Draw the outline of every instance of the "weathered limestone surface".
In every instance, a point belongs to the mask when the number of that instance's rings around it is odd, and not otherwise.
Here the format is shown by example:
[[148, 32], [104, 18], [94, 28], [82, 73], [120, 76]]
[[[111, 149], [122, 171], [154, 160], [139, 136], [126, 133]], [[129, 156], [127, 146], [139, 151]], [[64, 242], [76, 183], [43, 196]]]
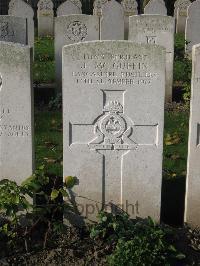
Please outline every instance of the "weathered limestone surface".
[[50, 0], [40, 0], [38, 3], [37, 18], [38, 16], [38, 36], [40, 37], [49, 36], [53, 36], [54, 34], [54, 19], [53, 2]]
[[82, 15], [74, 15], [62, 16], [55, 18], [55, 52], [56, 68], [56, 72], [57, 84], [59, 88], [61, 88], [62, 78], [62, 49], [64, 45], [80, 42], [86, 41], [99, 40], [99, 19], [97, 16], [89, 15], [84, 15], [80, 14]]
[[27, 43], [27, 19], [25, 18], [16, 17], [7, 15], [1, 15], [0, 18], [0, 41], [2, 41], [18, 43], [26, 45]]
[[102, 16], [102, 7], [106, 2], [107, 4], [108, 0], [94, 0], [93, 5], [93, 15], [96, 15], [100, 17]]
[[167, 15], [167, 9], [165, 5], [165, 2], [162, 0], [150, 0], [146, 6], [145, 6], [144, 10], [144, 14], [161, 15]]
[[94, 220], [98, 211], [104, 206], [105, 210], [110, 207], [114, 211], [117, 205], [125, 210], [133, 217], [139, 216], [144, 217], [150, 216], [159, 222], [160, 214], [162, 167], [163, 137], [164, 107], [165, 83], [165, 49], [156, 45], [151, 46], [125, 41], [102, 41], [100, 42], [87, 42], [70, 45], [63, 47], [63, 112], [64, 160], [64, 176], [72, 175], [78, 177], [78, 184], [73, 188], [75, 200], [80, 213]]
[[33, 48], [34, 44], [34, 23], [33, 19], [34, 15], [34, 12], [31, 6], [21, 0], [11, 0], [9, 4], [9, 9], [8, 13], [9, 15], [18, 17], [27, 18], [28, 24], [28, 45], [32, 46]]
[[190, 124], [189, 129], [188, 159], [187, 179], [186, 198], [186, 202], [185, 221], [192, 227], [200, 227], [200, 162], [200, 103], [200, 89], [199, 91], [200, 83], [200, 45], [198, 44], [193, 47], [192, 55], [193, 63], [192, 83], [191, 96]]
[[124, 15], [125, 31], [124, 29], [125, 33], [124, 32], [125, 36], [125, 40], [128, 40], [129, 24], [129, 17], [133, 15], [137, 15], [138, 13], [138, 9], [137, 11], [138, 5], [136, 0], [123, 0], [121, 3], [122, 7], [123, 6], [124, 11]]
[[81, 14], [82, 12], [82, 4], [80, 0], [68, 0], [64, 2], [57, 8], [57, 16], [69, 15], [74, 14]]
[[14, 180], [19, 183], [32, 174], [33, 170], [34, 155], [33, 150], [33, 109], [32, 111], [33, 106], [32, 101], [33, 101], [32, 88], [31, 62], [32, 58], [32, 49], [27, 46], [4, 42], [0, 42], [0, 179], [8, 178]]
[[154, 44], [160, 45], [166, 48], [166, 93], [165, 98], [166, 102], [172, 101], [173, 72], [174, 52], [174, 39], [175, 25], [175, 21], [173, 17], [156, 15], [141, 15], [139, 16], [131, 16], [129, 23], [129, 40], [139, 43]]
[[101, 9], [102, 11], [102, 15], [100, 24], [100, 39], [103, 40], [124, 40], [124, 12], [123, 8], [117, 1], [113, 0], [109, 1], [108, 1], [104, 4], [103, 4]]
[[192, 1], [189, 0], [180, 0], [177, 2], [175, 2], [175, 6], [174, 13], [175, 11], [174, 15], [176, 19], [176, 33], [185, 33], [186, 20], [187, 16], [187, 10]]
[[200, 4], [200, 0], [195, 0], [188, 8], [188, 14], [186, 22], [186, 26], [185, 39], [186, 39], [188, 43], [186, 46], [186, 51], [189, 55], [190, 54], [192, 50], [192, 46], [200, 43]]

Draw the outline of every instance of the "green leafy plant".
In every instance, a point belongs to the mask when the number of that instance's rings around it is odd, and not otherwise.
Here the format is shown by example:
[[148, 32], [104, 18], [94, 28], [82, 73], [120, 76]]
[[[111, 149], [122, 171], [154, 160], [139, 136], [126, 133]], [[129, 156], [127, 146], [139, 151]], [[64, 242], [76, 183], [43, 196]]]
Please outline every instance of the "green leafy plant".
[[[57, 218], [58, 215], [63, 213], [65, 208], [69, 207], [67, 202], [63, 201], [62, 197], [68, 197], [68, 189], [72, 189], [76, 182], [76, 178], [70, 176], [65, 178], [64, 182], [60, 182], [60, 178], [54, 177], [52, 181], [46, 174], [45, 165], [42, 165], [35, 171], [34, 175], [26, 180], [22, 185], [28, 192], [31, 197], [35, 196], [36, 203], [33, 207], [33, 214], [35, 219], [37, 219], [34, 226], [42, 222], [46, 224], [46, 230], [44, 236], [43, 248], [47, 247], [46, 246], [48, 235], [53, 231], [54, 233], [59, 232], [63, 228], [62, 223], [62, 218], [59, 222]], [[71, 179], [71, 183], [69, 185], [67, 182], [68, 179]]]
[[125, 214], [114, 215], [110, 213], [101, 212], [99, 216], [99, 221], [96, 225], [92, 227], [90, 236], [95, 239], [99, 238], [105, 241], [109, 241], [111, 240], [115, 242], [116, 246], [113, 253], [108, 257], [108, 261], [109, 265], [121, 265], [119, 266], [128, 265], [140, 266], [143, 265], [171, 265], [170, 262], [175, 262], [181, 259], [184, 259], [185, 257], [182, 253], [178, 252], [173, 245], [169, 240], [171, 238], [172, 232], [167, 228], [165, 228], [155, 223], [151, 218], [145, 219], [138, 219], [132, 220]]
[[27, 192], [25, 188], [20, 186], [15, 182], [10, 180], [5, 179], [0, 181], [0, 213], [6, 216], [13, 225], [16, 225], [19, 221], [19, 217], [21, 212], [24, 211], [28, 212], [28, 209], [32, 207], [31, 206], [27, 200], [25, 196]]
[[113, 238], [117, 239], [127, 234], [128, 236], [131, 231], [133, 226], [133, 224], [126, 213], [118, 214], [114, 215], [111, 213], [104, 212], [100, 212], [98, 215], [98, 223], [94, 226], [91, 229], [90, 236], [93, 238], [102, 238], [104, 239], [109, 238], [113, 239]]
[[190, 99], [191, 83], [192, 63], [191, 62], [185, 54], [185, 44], [187, 44], [183, 34], [176, 34], [175, 37], [175, 52], [174, 71], [174, 82], [178, 83], [179, 85], [183, 87], [183, 98], [186, 103], [189, 102]]
[[185, 45], [186, 43], [184, 34], [181, 34], [179, 33], [175, 35], [175, 41], [174, 45], [175, 53], [175, 60], [181, 60], [185, 58]]
[[[68, 189], [71, 190], [76, 183], [76, 178], [70, 176], [65, 178], [64, 182], [60, 181], [60, 178], [55, 177], [53, 180], [46, 174], [45, 165], [41, 165], [35, 172], [34, 174], [23, 182], [21, 186], [17, 185], [16, 182], [5, 179], [5, 180], [0, 181], [0, 212], [5, 218], [0, 227], [0, 238], [7, 242], [8, 248], [13, 244], [15, 238], [23, 238], [24, 240], [26, 252], [28, 249], [28, 241], [36, 230], [40, 227], [44, 229], [41, 232], [41, 238], [43, 235], [43, 248], [46, 248], [48, 238], [51, 234], [57, 234], [63, 230], [62, 218], [58, 219], [59, 214], [62, 214], [63, 210], [68, 207], [68, 203], [63, 201], [61, 197], [68, 197]], [[29, 204], [32, 200], [35, 204]], [[21, 221], [24, 216], [23, 223]]]
[[[15, 247], [16, 243], [19, 239], [19, 231], [21, 231], [22, 226], [20, 220], [22, 216], [27, 215], [32, 208], [32, 206], [26, 198], [27, 192], [25, 188], [20, 186], [15, 182], [10, 180], [5, 179], [0, 181], [0, 215], [1, 219], [0, 228], [0, 248], [2, 251], [2, 243], [5, 250], [7, 249], [11, 249]], [[26, 246], [26, 239], [25, 244]]]
[[51, 37], [42, 37], [44, 38], [40, 38], [36, 39], [35, 44], [35, 48], [34, 57], [35, 61], [43, 62], [50, 61], [54, 61], [54, 39]]
[[35, 61], [33, 65], [33, 79], [35, 84], [44, 83], [44, 84], [48, 83], [52, 83], [55, 82], [55, 62], [53, 61], [41, 62]]
[[189, 109], [189, 105], [191, 94], [191, 85], [189, 81], [188, 83], [185, 83], [184, 86], [183, 92], [184, 90], [183, 98], [186, 103], [188, 106], [188, 111]]
[[165, 265], [167, 266], [174, 265], [175, 261], [181, 260], [185, 258], [185, 256], [177, 251], [174, 246], [168, 245], [162, 241], [163, 235], [159, 232], [154, 232], [153, 235], [145, 235], [141, 237], [136, 235], [132, 240], [127, 241], [123, 239], [119, 239], [115, 250], [113, 254], [109, 256], [108, 261], [109, 265], [118, 265], [122, 266], [128, 265], [139, 266], [144, 265], [142, 266], [150, 265], [148, 266], [161, 265]]
[[34, 54], [33, 75], [33, 79], [35, 84], [40, 83], [53, 83], [55, 80], [55, 69], [54, 48], [54, 39], [51, 37], [46, 37], [44, 38], [40, 38], [36, 39], [34, 47]]

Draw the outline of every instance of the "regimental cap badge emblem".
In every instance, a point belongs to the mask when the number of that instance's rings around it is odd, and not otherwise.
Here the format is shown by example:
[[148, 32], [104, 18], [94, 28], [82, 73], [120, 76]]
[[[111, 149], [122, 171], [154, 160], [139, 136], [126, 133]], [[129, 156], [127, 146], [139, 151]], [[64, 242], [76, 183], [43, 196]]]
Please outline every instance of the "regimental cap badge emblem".
[[82, 41], [85, 40], [85, 39], [87, 35], [87, 28], [85, 24], [79, 21], [74, 21], [70, 23], [67, 27], [67, 33], [66, 31], [67, 36], [71, 41], [76, 42]]
[[104, 111], [109, 113], [103, 117], [101, 121], [100, 126], [101, 131], [109, 142], [111, 143], [115, 143], [117, 140], [115, 139], [119, 137], [125, 132], [126, 128], [126, 122], [124, 118], [117, 113], [123, 113], [123, 106], [117, 101], [111, 101], [105, 106]]
[[111, 101], [106, 104], [103, 110], [103, 114], [94, 125], [94, 132], [96, 137], [93, 141], [89, 143], [89, 148], [95, 150], [127, 150], [136, 149], [137, 144], [129, 138], [132, 134], [133, 129], [128, 124], [123, 114], [123, 107], [120, 102], [115, 100], [116, 101]]

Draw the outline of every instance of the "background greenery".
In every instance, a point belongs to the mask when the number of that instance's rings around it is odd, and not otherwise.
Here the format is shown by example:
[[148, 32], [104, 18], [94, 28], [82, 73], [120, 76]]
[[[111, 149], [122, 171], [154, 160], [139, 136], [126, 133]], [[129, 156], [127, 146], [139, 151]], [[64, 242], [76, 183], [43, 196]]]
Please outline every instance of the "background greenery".
[[50, 37], [48, 38], [37, 38], [35, 42], [34, 64], [33, 69], [33, 75], [34, 83], [51, 83], [55, 81], [55, 70], [54, 49], [54, 39]]

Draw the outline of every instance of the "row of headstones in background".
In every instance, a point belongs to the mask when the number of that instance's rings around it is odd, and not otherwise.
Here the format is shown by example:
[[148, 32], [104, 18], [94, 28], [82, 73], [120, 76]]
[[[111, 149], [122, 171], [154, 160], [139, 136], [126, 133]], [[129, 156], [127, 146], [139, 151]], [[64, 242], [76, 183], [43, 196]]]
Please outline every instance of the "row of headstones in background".
[[[175, 22], [173, 17], [154, 15], [136, 15], [130, 17], [129, 26], [129, 40], [137, 43], [148, 44], [157, 44], [163, 46], [166, 50], [166, 102], [172, 101], [173, 70], [174, 52], [174, 40]], [[55, 48], [56, 70], [56, 77], [58, 89], [62, 87], [62, 47], [65, 45], [86, 41], [99, 40], [99, 36], [101, 37], [99, 29], [99, 17], [92, 15], [71, 15], [67, 16], [62, 16], [55, 18]], [[114, 36], [119, 38], [122, 37], [115, 34], [114, 25], [112, 26], [113, 32], [110, 31], [110, 34], [104, 34], [104, 38], [105, 40], [111, 36], [114, 38]], [[134, 66], [128, 66], [133, 71], [133, 75], [136, 75], [138, 73], [134, 73]], [[117, 16], [119, 23], [122, 24], [122, 22], [118, 16]], [[105, 22], [109, 23], [109, 17]], [[147, 72], [146, 75], [150, 75], [152, 74]], [[116, 31], [120, 28], [116, 26]], [[108, 25], [105, 29], [110, 27]], [[113, 33], [116, 35], [111, 35]]]
[[[88, 42], [65, 46], [63, 52], [63, 124], [64, 144], [63, 176], [72, 175], [78, 177], [79, 183], [74, 190], [75, 201], [83, 215], [87, 213], [91, 219], [95, 219], [97, 213], [103, 205], [108, 211], [108, 203], [114, 211], [117, 206], [121, 207], [133, 217], [145, 217], [150, 216], [158, 222], [160, 218], [163, 142], [164, 110], [165, 84], [165, 50], [160, 46], [139, 44], [123, 41], [103, 41], [101, 42]], [[33, 100], [31, 79], [32, 49], [23, 45], [4, 42], [0, 42], [0, 179], [7, 178], [13, 179], [19, 183], [32, 174], [34, 168], [33, 127]], [[193, 47], [193, 59], [192, 92], [189, 143], [187, 185], [185, 221], [194, 227], [200, 225], [200, 177], [200, 119], [199, 115], [200, 111], [199, 103], [200, 99], [199, 87], [200, 77], [200, 45]], [[129, 66], [134, 66], [135, 73]]]
[[38, 3], [37, 7], [38, 7], [37, 11], [38, 25], [38, 36], [40, 37], [49, 36], [53, 36], [54, 34], [54, 19], [53, 2], [50, 0], [40, 0]]
[[174, 5], [175, 9], [174, 10], [174, 15], [176, 19], [176, 32], [179, 33], [185, 33], [185, 38], [187, 42], [186, 46], [185, 47], [186, 53], [190, 56], [191, 54], [193, 45], [200, 43], [200, 0], [197, 0], [191, 3], [191, 1], [189, 0], [177, 0]]
[[9, 8], [8, 13], [10, 16], [20, 17], [22, 18], [26, 18], [28, 23], [27, 25], [28, 35], [28, 44], [32, 47], [34, 47], [34, 22], [33, 18], [34, 16], [34, 12], [31, 6], [26, 3], [22, 0], [11, 0], [9, 4]]
[[[118, 40], [119, 39], [124, 39], [124, 30], [127, 40], [128, 32], [128, 16], [137, 14], [137, 4], [136, 0], [123, 0], [121, 4], [114, 0], [109, 1], [105, 0], [95, 0], [94, 5], [94, 15], [98, 16], [101, 21], [102, 18], [101, 27], [101, 39], [105, 40], [114, 39]], [[53, 4], [51, 0], [40, 0], [38, 3], [38, 32], [39, 36], [52, 35], [54, 34], [53, 27], [54, 16], [53, 13]], [[81, 4], [80, 0], [67, 0], [58, 7], [57, 12], [57, 16], [69, 15], [74, 14], [82, 14], [81, 8]]]
[[63, 46], [79, 42], [86, 41], [99, 40], [99, 18], [96, 16], [90, 15], [86, 15], [80, 14], [82, 15], [76, 15], [60, 16], [56, 18], [55, 19], [55, 51], [56, 73], [56, 80], [57, 88], [61, 89], [62, 87], [62, 50]]
[[99, 17], [100, 27], [100, 39], [103, 40], [124, 40], [124, 28], [125, 30], [124, 21], [124, 11], [122, 5], [120, 5], [117, 1], [113, 0], [109, 1], [103, 1], [106, 2], [100, 5], [98, 3], [94, 5], [94, 9], [93, 14]]
[[[37, 5], [38, 9], [37, 11], [38, 23], [38, 35], [39, 37], [48, 36], [53, 36], [54, 34], [54, 19], [53, 2], [50, 0], [40, 0]], [[80, 14], [83, 12], [81, 11], [82, 5], [80, 1], [81, 0], [67, 0], [58, 7], [57, 12], [57, 16], [60, 16], [74, 14]]]
[[0, 179], [9, 178], [13, 179], [19, 183], [32, 174], [34, 161], [33, 142], [33, 110], [32, 79], [32, 75], [31, 71], [32, 67], [32, 49], [28, 46], [20, 44], [4, 42], [0, 41]]
[[[128, 31], [128, 17], [137, 14], [137, 2], [134, 0], [123, 0], [121, 5], [114, 0], [109, 1], [101, 0], [96, 0], [94, 3], [94, 13], [101, 18], [103, 17], [101, 35], [101, 39], [113, 39], [112, 34], [114, 35], [114, 39], [124, 39], [124, 22], [125, 24], [125, 39], [127, 39]], [[54, 29], [54, 25], [53, 4], [51, 0], [40, 0], [38, 3], [38, 35], [41, 36], [49, 35], [53, 35]], [[34, 28], [33, 17], [34, 13], [32, 8], [22, 0], [11, 0], [9, 7], [9, 15], [15, 16], [24, 17], [28, 19], [28, 41], [29, 45], [33, 46], [34, 40]], [[57, 15], [80, 14], [81, 12], [81, 4], [79, 0], [68, 0], [59, 6], [57, 11]], [[167, 13], [165, 5], [163, 0], [151, 0], [145, 8], [145, 14], [161, 14], [166, 15]], [[119, 19], [115, 20], [117, 16]], [[119, 30], [112, 30], [117, 29]], [[115, 36], [118, 35], [119, 37]]]
[[[172, 102], [173, 74], [174, 52], [174, 42], [175, 22], [174, 18], [169, 16], [153, 15], [141, 15], [139, 16], [131, 16], [129, 19], [129, 40], [137, 43], [148, 44], [156, 44], [161, 46], [166, 49], [166, 73], [165, 102]], [[152, 74], [147, 72], [146, 75], [150, 75]]]
[[[187, 41], [186, 48], [186, 52], [189, 56], [190, 55], [192, 50], [193, 45], [200, 43], [200, 15], [199, 17], [200, 11], [200, 0], [197, 0], [191, 3], [191, 1], [189, 0], [177, 0], [174, 5], [175, 9], [174, 10], [174, 15], [176, 19], [176, 32], [179, 33], [185, 33], [185, 38]], [[146, 6], [144, 10], [145, 10], [145, 14], [161, 14], [165, 15], [166, 13], [166, 8], [163, 0], [150, 0], [150, 1]]]
[[187, 14], [187, 10], [192, 1], [189, 0], [177, 0], [174, 4], [174, 16], [176, 20], [176, 33], [185, 33], [186, 24]]
[[100, 39], [103, 40], [127, 40], [128, 38], [129, 20], [129, 16], [135, 15], [139, 14], [137, 9], [138, 5], [136, 0], [123, 0], [120, 5], [117, 1], [113, 0], [110, 1], [106, 0], [95, 0], [94, 5], [93, 14], [99, 17], [100, 23]]
[[[114, 39], [117, 40], [122, 39], [127, 39], [128, 35], [128, 20], [129, 16], [138, 14], [137, 8], [138, 6], [136, 0], [123, 0], [120, 5], [116, 0], [95, 0], [93, 14], [99, 17], [101, 21], [101, 27], [100, 32], [101, 34], [100, 39], [105, 40], [110, 40]], [[53, 10], [53, 4], [51, 0], [40, 0], [38, 3], [38, 20], [39, 36], [49, 35], [53, 35], [53, 23], [54, 19]], [[81, 4], [80, 0], [67, 0], [57, 8], [57, 16], [75, 14], [81, 14]], [[167, 10], [165, 4], [163, 0], [151, 0], [146, 6], [144, 10], [144, 14], [150, 14], [167, 15]], [[125, 36], [123, 35], [125, 30]]]
[[76, 14], [81, 14], [82, 12], [82, 4], [80, 0], [68, 0], [64, 2], [57, 8], [57, 16], [67, 15]]
[[186, 53], [190, 56], [191, 54], [193, 45], [200, 43], [200, 0], [197, 0], [191, 3], [189, 0], [177, 0], [175, 3], [175, 13], [177, 21], [176, 32], [185, 33], [185, 38], [187, 42], [187, 43], [185, 47]]
[[[128, 40], [128, 16], [136, 13], [137, 9], [136, 1], [134, 0], [130, 1], [124, 0], [121, 5], [114, 0], [108, 1], [96, 0], [94, 3], [94, 15], [85, 15], [81, 14], [73, 15], [63, 16], [64, 14], [77, 11], [81, 11], [81, 5], [79, 5], [79, 10], [72, 9], [70, 10], [68, 5], [69, 1], [64, 2], [57, 10], [57, 15], [63, 15], [55, 18], [55, 48], [56, 70], [56, 74], [57, 86], [61, 89], [62, 71], [62, 48], [64, 45], [71, 44], [78, 42], [86, 41], [99, 40], [124, 40], [124, 31], [126, 31], [126, 37]], [[124, 14], [127, 17], [125, 21]]]
[[165, 2], [162, 0], [150, 0], [146, 6], [144, 8], [144, 14], [150, 14], [154, 15], [156, 14], [163, 15], [167, 15], [167, 9], [165, 5]]

